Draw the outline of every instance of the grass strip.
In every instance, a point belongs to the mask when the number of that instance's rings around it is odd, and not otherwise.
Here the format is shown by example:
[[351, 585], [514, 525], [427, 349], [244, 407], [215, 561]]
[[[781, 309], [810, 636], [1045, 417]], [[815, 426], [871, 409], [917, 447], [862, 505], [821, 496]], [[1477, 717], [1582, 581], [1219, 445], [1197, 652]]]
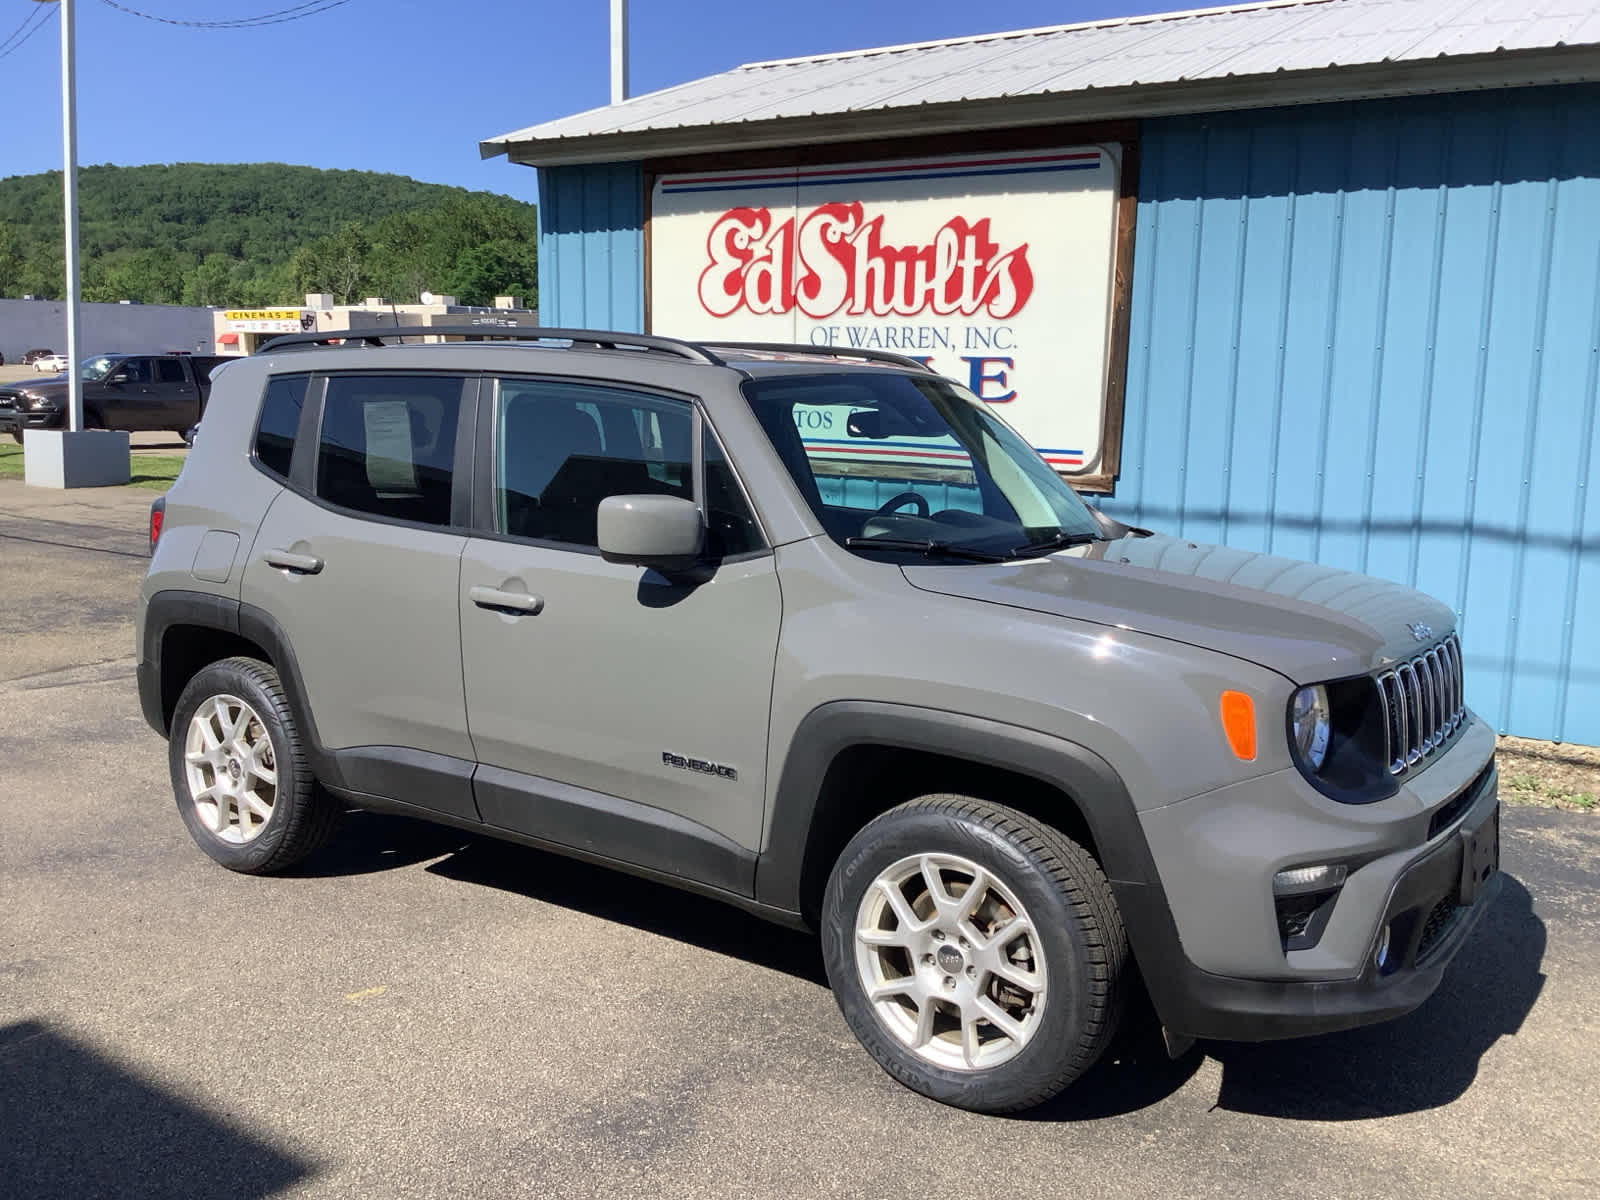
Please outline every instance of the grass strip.
[[[149, 455], [132, 455], [129, 485], [143, 489], [163, 492], [169, 488], [181, 470], [184, 460], [183, 456]], [[24, 447], [8, 440], [0, 442], [0, 479], [23, 479], [25, 474], [23, 451]]]

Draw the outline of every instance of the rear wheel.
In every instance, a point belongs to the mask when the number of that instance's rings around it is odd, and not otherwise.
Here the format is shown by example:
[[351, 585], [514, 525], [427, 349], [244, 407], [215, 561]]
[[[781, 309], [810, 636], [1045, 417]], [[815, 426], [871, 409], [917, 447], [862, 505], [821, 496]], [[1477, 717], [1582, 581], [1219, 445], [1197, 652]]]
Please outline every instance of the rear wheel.
[[935, 795], [900, 805], [865, 826], [843, 851], [826, 888], [821, 937], [829, 980], [846, 1020], [869, 1053], [897, 1080], [936, 1100], [980, 1112], [1010, 1112], [1032, 1107], [1059, 1093], [1098, 1060], [1115, 1033], [1123, 1008], [1123, 979], [1128, 956], [1125, 934], [1106, 878], [1087, 851], [1060, 832], [1016, 810], [962, 796]]
[[259, 660], [240, 657], [215, 662], [194, 675], [178, 700], [169, 734], [169, 766], [179, 813], [197, 845], [216, 861], [238, 872], [264, 874], [286, 869], [320, 848], [334, 832], [341, 809], [312, 777], [297, 726], [275, 670]]

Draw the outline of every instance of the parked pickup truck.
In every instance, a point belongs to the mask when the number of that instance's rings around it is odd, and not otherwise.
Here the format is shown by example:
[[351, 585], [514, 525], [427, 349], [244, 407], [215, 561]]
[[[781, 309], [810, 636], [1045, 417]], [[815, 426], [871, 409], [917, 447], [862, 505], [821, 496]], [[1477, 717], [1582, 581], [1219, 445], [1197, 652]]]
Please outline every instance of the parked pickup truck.
[[[211, 371], [230, 359], [217, 356], [104, 354], [84, 359], [80, 366], [83, 391], [83, 421], [85, 428], [135, 431], [169, 430], [181, 435], [197, 424], [209, 396]], [[0, 388], [0, 433], [8, 432], [19, 442], [25, 430], [66, 428], [69, 381], [64, 373], [34, 382], [18, 382]]]

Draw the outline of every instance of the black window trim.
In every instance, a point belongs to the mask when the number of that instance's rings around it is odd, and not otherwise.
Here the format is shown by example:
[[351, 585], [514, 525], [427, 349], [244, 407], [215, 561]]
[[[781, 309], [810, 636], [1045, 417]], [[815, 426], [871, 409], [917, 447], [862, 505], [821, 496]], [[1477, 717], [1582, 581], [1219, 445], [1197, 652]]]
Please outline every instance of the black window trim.
[[[308, 434], [308, 419], [314, 407], [320, 407], [320, 402], [312, 395], [318, 381], [312, 372], [302, 371], [265, 376], [257, 402], [247, 456], [250, 465], [278, 485], [294, 488], [297, 464]], [[299, 419], [293, 438], [288, 474], [279, 474], [260, 461], [258, 453], [259, 441], [267, 396], [272, 386], [280, 380], [304, 378], [306, 383]], [[313, 435], [316, 427], [310, 424], [309, 430]]]
[[705, 506], [703, 428], [709, 425], [737, 486], [756, 524], [763, 545], [755, 549], [715, 560], [718, 564], [736, 564], [774, 555], [774, 546], [726, 448], [726, 443], [706, 414], [701, 397], [669, 389], [644, 386], [631, 380], [525, 372], [503, 371], [482, 373], [478, 401], [476, 460], [485, 468], [474, 476], [470, 534], [475, 538], [599, 557], [598, 547], [511, 534], [498, 529], [494, 498], [497, 464], [494, 441], [498, 435], [496, 412], [500, 385], [503, 380], [585, 385], [635, 393], [650, 398], [685, 403], [690, 409], [693, 423], [691, 428], [692, 484], [694, 500], [709, 528]]
[[[471, 371], [428, 369], [348, 370], [297, 372], [268, 376], [268, 385], [277, 378], [310, 374], [310, 380], [291, 459], [290, 478], [286, 481], [255, 461], [254, 441], [251, 450], [251, 462], [267, 476], [322, 509], [354, 519], [391, 526], [465, 536], [473, 534], [470, 523], [472, 479], [481, 376]], [[378, 376], [413, 378], [420, 376], [455, 378], [461, 382], [457, 430], [452, 462], [451, 523], [442, 525], [357, 510], [333, 503], [316, 494], [315, 477], [323, 413], [329, 382], [337, 378]]]
[[[757, 549], [726, 557], [720, 561], [734, 563], [774, 554], [776, 549], [767, 531], [749, 490], [742, 479], [732, 456], [727, 452], [725, 440], [707, 414], [705, 419], [715, 444], [720, 452], [734, 486], [756, 526], [762, 545]], [[697, 459], [700, 470], [704, 470], [705, 457], [703, 448]], [[702, 502], [703, 516], [705, 510]]]

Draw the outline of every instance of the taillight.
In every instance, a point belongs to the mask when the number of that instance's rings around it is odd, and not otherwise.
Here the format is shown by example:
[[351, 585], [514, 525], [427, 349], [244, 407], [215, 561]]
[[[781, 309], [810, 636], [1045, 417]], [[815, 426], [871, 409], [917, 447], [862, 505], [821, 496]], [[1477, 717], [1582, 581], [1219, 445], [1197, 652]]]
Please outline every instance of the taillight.
[[153, 554], [163, 529], [165, 496], [156, 499], [152, 505], [149, 521], [149, 551]]

